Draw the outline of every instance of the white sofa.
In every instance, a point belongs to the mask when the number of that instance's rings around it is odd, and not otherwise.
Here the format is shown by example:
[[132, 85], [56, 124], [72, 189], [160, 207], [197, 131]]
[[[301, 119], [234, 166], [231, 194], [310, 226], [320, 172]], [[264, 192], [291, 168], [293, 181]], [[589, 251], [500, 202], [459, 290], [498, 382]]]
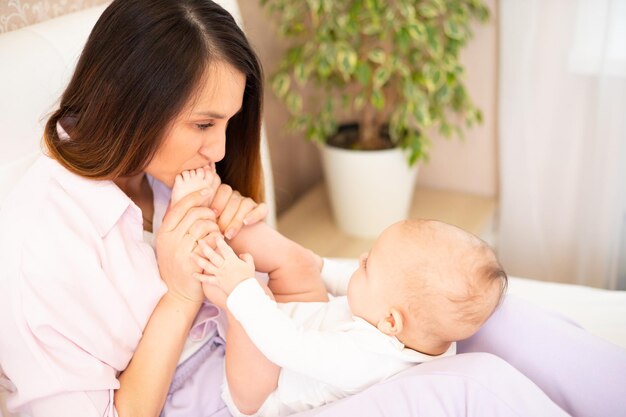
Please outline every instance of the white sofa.
[[[20, 177], [39, 153], [42, 133], [47, 114], [52, 110], [67, 82], [90, 29], [104, 9], [102, 6], [60, 17], [43, 23], [0, 35], [0, 210], [4, 199], [12, 186]], [[533, 302], [556, 309], [575, 319], [590, 331], [626, 348], [626, 292], [609, 291], [577, 286], [538, 282], [525, 279], [511, 278], [509, 291]], [[272, 179], [267, 146], [263, 146], [263, 160], [265, 168], [266, 196], [272, 214], [269, 222], [273, 223], [274, 203]], [[241, 23], [240, 14], [236, 0], [219, 0], [234, 16]], [[0, 417], [2, 417], [2, 403], [0, 394]]]

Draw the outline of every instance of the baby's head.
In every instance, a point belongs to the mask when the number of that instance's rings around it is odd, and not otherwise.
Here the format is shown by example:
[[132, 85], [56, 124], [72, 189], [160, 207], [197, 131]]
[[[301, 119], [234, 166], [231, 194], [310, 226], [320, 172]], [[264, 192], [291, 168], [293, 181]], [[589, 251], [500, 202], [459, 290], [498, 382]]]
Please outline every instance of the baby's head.
[[452, 342], [465, 339], [474, 334], [493, 312], [499, 303], [507, 283], [507, 277], [492, 250], [482, 240], [454, 226], [441, 222], [429, 220], [412, 220], [397, 223], [389, 227], [380, 235], [369, 253], [361, 256], [359, 268], [352, 275], [348, 290], [348, 300], [353, 314], [366, 320], [384, 333], [395, 336], [408, 347], [423, 353], [437, 355], [446, 351]]

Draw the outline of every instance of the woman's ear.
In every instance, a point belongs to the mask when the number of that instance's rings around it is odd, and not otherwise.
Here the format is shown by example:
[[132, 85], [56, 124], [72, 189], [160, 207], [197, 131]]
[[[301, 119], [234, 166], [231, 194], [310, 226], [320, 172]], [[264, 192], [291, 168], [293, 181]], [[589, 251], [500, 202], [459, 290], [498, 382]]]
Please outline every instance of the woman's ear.
[[377, 328], [382, 332], [387, 335], [394, 336], [398, 335], [403, 329], [403, 317], [401, 312], [397, 308], [393, 307], [387, 312], [385, 317], [380, 320], [377, 324]]

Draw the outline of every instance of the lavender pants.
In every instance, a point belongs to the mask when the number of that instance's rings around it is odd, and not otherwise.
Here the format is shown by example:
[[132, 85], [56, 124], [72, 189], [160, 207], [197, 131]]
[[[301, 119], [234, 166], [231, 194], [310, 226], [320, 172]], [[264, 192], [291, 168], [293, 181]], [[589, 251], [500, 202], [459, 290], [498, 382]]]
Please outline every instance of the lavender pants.
[[[546, 417], [571, 415], [577, 417], [597, 416], [608, 417], [626, 416], [626, 351], [618, 347], [593, 336], [563, 317], [536, 307], [509, 295], [477, 335], [459, 344], [459, 355], [418, 365], [389, 380], [376, 385], [360, 393], [321, 408], [298, 414], [298, 417], [322, 416], [327, 417], [342, 417], [355, 415], [367, 417], [400, 416], [431, 417], [490, 416]], [[162, 416], [193, 416], [220, 417], [229, 415], [220, 399], [223, 365], [223, 347], [219, 346], [208, 354], [196, 372], [185, 375], [177, 371], [177, 386], [169, 397]]]
[[458, 344], [458, 352], [490, 352], [502, 358], [529, 378], [557, 404], [571, 415], [578, 417], [626, 417], [626, 350], [618, 346], [590, 334], [572, 321], [558, 314], [536, 306], [512, 296], [507, 296], [504, 302], [478, 333], [469, 339]]

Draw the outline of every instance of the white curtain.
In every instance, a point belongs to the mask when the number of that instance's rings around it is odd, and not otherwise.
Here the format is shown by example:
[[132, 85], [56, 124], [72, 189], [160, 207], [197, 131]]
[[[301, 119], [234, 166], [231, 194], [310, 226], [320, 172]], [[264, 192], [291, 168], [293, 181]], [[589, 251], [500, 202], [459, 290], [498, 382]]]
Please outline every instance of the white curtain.
[[498, 251], [504, 267], [512, 275], [610, 288], [626, 288], [626, 62], [626, 0], [500, 0], [499, 156], [500, 174], [500, 205]]

